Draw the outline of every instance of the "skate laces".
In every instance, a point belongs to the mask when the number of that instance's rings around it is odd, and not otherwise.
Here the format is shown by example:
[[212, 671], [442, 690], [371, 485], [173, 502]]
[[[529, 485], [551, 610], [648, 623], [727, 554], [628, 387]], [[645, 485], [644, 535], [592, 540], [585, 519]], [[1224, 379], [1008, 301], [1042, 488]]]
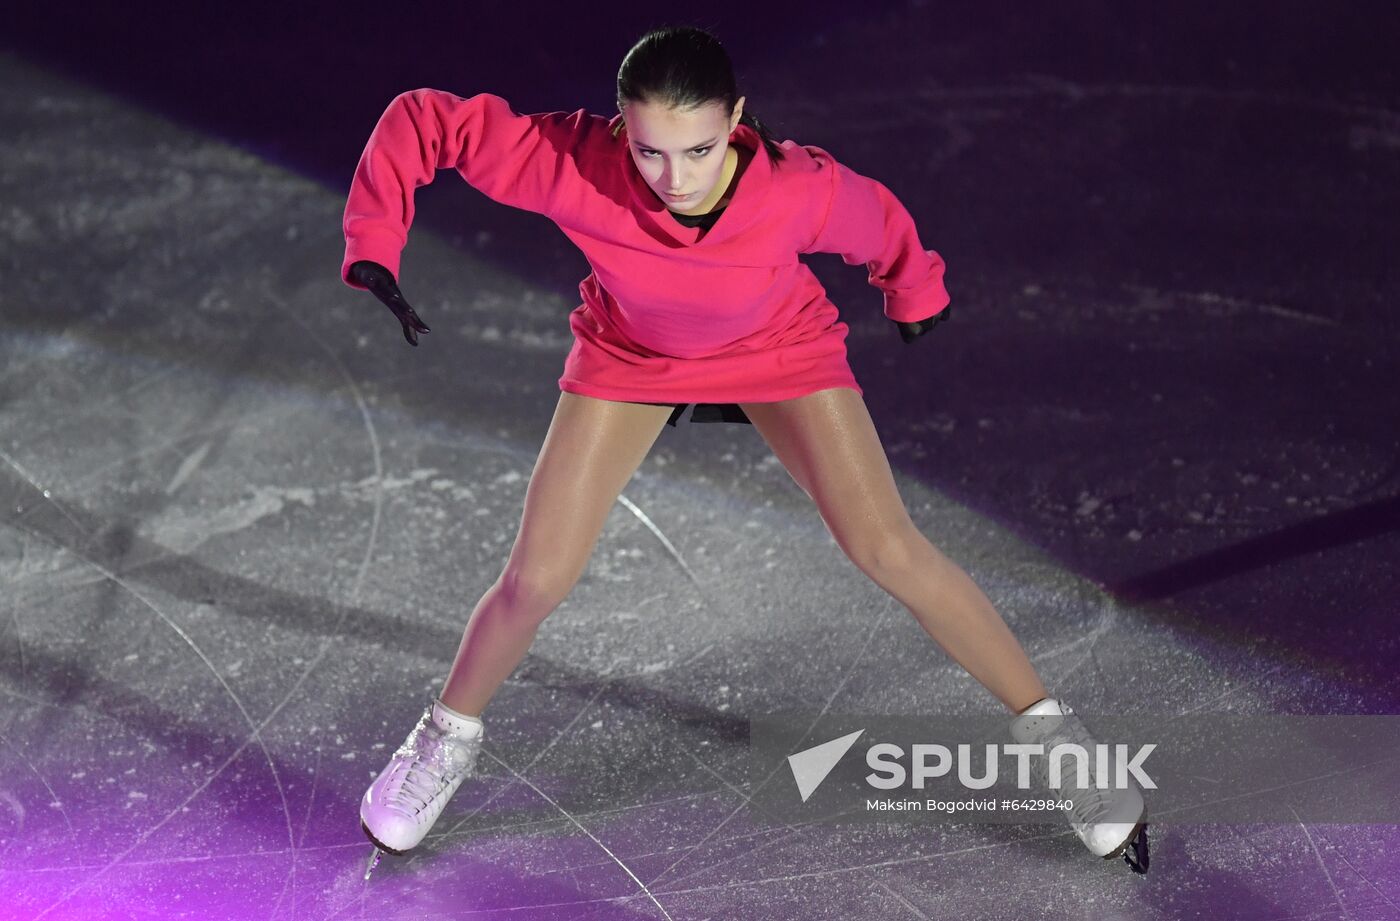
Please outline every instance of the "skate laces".
[[407, 765], [399, 782], [391, 792], [391, 801], [400, 808], [411, 807], [413, 813], [420, 812], [456, 779], [456, 775], [464, 773], [470, 769], [474, 760], [471, 739], [460, 739], [437, 728], [427, 713], [419, 722], [400, 748], [394, 754], [394, 758], [406, 761]]
[[[1062, 716], [1047, 718], [1059, 720], [1057, 725], [1039, 736], [1038, 740], [1046, 750], [1033, 763], [1033, 772], [1041, 785], [1049, 790], [1050, 751], [1057, 745], [1064, 743], [1080, 744], [1092, 761], [1096, 743], [1081, 721], [1068, 706], [1062, 704]], [[1081, 789], [1075, 781], [1075, 770], [1071, 768], [1061, 775], [1060, 791], [1073, 793], [1073, 806], [1068, 811], [1073, 821], [1083, 824], [1091, 824], [1111, 808], [1118, 792], [1112, 789], [1100, 789], [1092, 785]]]

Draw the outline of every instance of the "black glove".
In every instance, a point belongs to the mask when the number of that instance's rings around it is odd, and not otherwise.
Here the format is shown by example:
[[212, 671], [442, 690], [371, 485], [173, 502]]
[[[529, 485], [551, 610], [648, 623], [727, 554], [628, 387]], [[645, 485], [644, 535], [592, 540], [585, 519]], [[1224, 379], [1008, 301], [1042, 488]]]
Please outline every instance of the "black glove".
[[355, 281], [365, 286], [394, 313], [401, 323], [405, 338], [411, 346], [418, 346], [417, 333], [430, 331], [403, 297], [392, 274], [383, 266], [371, 261], [362, 260], [351, 264], [350, 275]]
[[947, 319], [951, 312], [951, 305], [947, 305], [941, 312], [919, 321], [910, 322], [894, 321], [898, 327], [903, 341], [907, 344], [911, 343], [917, 338], [930, 330], [938, 323]]

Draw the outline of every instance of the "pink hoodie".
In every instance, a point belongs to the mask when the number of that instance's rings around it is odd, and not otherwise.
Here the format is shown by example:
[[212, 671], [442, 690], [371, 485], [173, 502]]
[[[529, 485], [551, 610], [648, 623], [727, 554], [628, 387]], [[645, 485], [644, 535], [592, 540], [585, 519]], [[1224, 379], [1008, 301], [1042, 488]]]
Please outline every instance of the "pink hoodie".
[[844, 340], [848, 330], [820, 283], [798, 255], [811, 252], [839, 253], [848, 264], [866, 264], [870, 283], [884, 291], [884, 315], [895, 321], [923, 320], [948, 306], [942, 258], [921, 246], [911, 215], [885, 186], [848, 169], [819, 147], [783, 141], [784, 161], [773, 162], [756, 132], [740, 123], [731, 140], [752, 154], [723, 213], [709, 231], [681, 225], [640, 176], [630, 155], [620, 114], [608, 120], [583, 111], [519, 115], [499, 96], [484, 93], [465, 98], [440, 90], [418, 88], [392, 100], [371, 134], [353, 177], [343, 223], [347, 245], [340, 275], [353, 288], [348, 269], [358, 260], [377, 261], [397, 277], [414, 211], [413, 190], [432, 181], [437, 169], [454, 168], [475, 188], [498, 202], [548, 216], [582, 251], [594, 270], [578, 286], [583, 300], [568, 319], [575, 338], [559, 382], [561, 390], [610, 400], [713, 403], [778, 401], [841, 385], [862, 392], [847, 363]]

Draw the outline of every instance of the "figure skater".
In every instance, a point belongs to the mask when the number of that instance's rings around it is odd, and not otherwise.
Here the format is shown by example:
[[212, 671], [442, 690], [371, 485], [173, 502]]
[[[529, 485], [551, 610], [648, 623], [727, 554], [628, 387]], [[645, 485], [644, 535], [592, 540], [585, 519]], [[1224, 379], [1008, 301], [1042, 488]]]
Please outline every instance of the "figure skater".
[[[569, 319], [575, 341], [565, 361], [558, 402], [529, 481], [518, 533], [501, 573], [476, 604], [442, 689], [361, 800], [362, 828], [380, 852], [401, 854], [418, 845], [474, 766], [484, 732], [483, 709], [525, 655], [543, 620], [563, 601], [585, 568], [609, 510], [661, 432], [693, 402], [692, 421], [752, 424], [817, 509], [836, 542], [858, 569], [905, 606], [934, 641], [1014, 714], [1011, 735], [1019, 741], [1089, 740], [1077, 715], [1047, 691], [1013, 634], [977, 585], [918, 531], [904, 505], [845, 353], [846, 325], [799, 253], [830, 252], [869, 270], [868, 281], [883, 291], [885, 312], [908, 344], [950, 315], [943, 260], [920, 244], [911, 215], [885, 186], [848, 169], [820, 147], [776, 140], [738, 94], [729, 57], [713, 34], [693, 27], [666, 27], [645, 34], [625, 55], [615, 83], [618, 114], [609, 120], [583, 111], [519, 115], [499, 96], [483, 93], [466, 98], [425, 87], [392, 99], [374, 128], [354, 174], [344, 217], [346, 248], [340, 276], [351, 287], [371, 291], [395, 313], [411, 346], [429, 330], [396, 286], [401, 255], [414, 214], [413, 192], [449, 167], [494, 201], [546, 215], [581, 249], [592, 267]], [[1143, 800], [1130, 790], [1081, 798], [1067, 818], [1093, 854], [1123, 857], [1141, 873], [1147, 864]]]

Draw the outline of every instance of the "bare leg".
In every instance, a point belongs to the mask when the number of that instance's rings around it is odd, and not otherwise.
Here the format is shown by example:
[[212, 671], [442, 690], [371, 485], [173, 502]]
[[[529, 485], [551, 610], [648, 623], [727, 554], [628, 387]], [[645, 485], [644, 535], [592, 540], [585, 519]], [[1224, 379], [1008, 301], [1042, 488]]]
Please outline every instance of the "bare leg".
[[933, 640], [1014, 713], [1049, 695], [1020, 645], [986, 596], [958, 565], [934, 548], [913, 523], [899, 495], [883, 448], [860, 394], [849, 388], [832, 388], [789, 401], [742, 404], [742, 408], [796, 482], [814, 500], [827, 527], [852, 562], [908, 609]]
[[480, 716], [487, 703], [524, 657], [544, 619], [563, 601], [585, 568], [612, 504], [651, 448], [672, 408], [608, 401], [562, 392], [527, 488], [522, 518], [514, 546], [500, 576], [479, 600], [469, 620], [452, 667], [439, 696], [448, 707], [466, 715]]

